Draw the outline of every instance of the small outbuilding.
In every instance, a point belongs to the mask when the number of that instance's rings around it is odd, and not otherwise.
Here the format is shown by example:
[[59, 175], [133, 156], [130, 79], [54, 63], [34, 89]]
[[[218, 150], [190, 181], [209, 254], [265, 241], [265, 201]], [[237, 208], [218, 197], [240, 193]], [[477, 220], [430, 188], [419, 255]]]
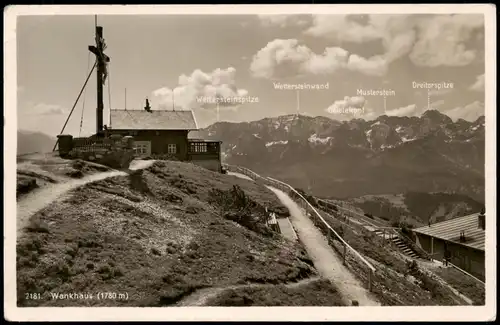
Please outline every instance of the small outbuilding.
[[433, 259], [442, 260], [446, 257], [448, 257], [449, 262], [484, 281], [485, 275], [485, 216], [482, 212], [464, 216], [418, 228], [411, 230], [416, 243], [420, 247], [426, 251]]

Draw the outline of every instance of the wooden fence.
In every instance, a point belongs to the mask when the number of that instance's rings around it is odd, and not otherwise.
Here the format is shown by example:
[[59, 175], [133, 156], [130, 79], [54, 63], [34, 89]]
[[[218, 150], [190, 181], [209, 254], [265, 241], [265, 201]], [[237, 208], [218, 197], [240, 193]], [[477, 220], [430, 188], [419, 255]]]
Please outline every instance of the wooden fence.
[[330, 243], [331, 238], [338, 240], [343, 245], [343, 251], [341, 252], [344, 263], [346, 263], [346, 254], [352, 254], [354, 258], [362, 262], [367, 273], [368, 283], [368, 289], [372, 291], [373, 276], [376, 271], [375, 267], [370, 263], [358, 252], [353, 248], [328, 224], [314, 207], [298, 192], [290, 185], [275, 179], [268, 177], [264, 177], [244, 167], [222, 164], [227, 170], [245, 175], [251, 178], [256, 182], [271, 186], [281, 190], [286, 193], [299, 204], [306, 213], [306, 215], [312, 217], [313, 221], [323, 232], [327, 237]]

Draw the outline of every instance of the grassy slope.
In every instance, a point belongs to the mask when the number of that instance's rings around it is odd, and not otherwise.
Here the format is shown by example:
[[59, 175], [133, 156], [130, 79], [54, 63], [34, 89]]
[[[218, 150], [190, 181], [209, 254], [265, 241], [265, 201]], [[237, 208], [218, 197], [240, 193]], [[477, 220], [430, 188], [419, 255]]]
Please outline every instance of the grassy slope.
[[208, 302], [209, 306], [342, 306], [343, 304], [336, 289], [330, 285], [329, 281], [325, 279], [302, 285], [299, 287], [289, 288], [284, 285], [279, 285], [268, 288], [257, 287], [236, 289], [227, 290]]
[[464, 195], [443, 193], [431, 193], [409, 192], [405, 194], [395, 195], [369, 195], [349, 200], [355, 205], [362, 209], [365, 212], [385, 219], [390, 222], [398, 219], [402, 216], [408, 216], [410, 220], [407, 220], [416, 226], [427, 225], [429, 218], [434, 222], [444, 221], [451, 218], [480, 211], [484, 205]]
[[[274, 194], [252, 182], [225, 175], [214, 173], [193, 165], [173, 162], [161, 162], [143, 171], [133, 173], [127, 177], [116, 177], [83, 186], [69, 193], [65, 198], [53, 203], [32, 217], [29, 232], [17, 243], [17, 285], [19, 306], [163, 306], [172, 305], [197, 288], [247, 283], [270, 283], [275, 284], [294, 281], [316, 274], [305, 252], [298, 244], [289, 242], [276, 235], [263, 235], [223, 218], [218, 207], [208, 203], [210, 189], [230, 190], [236, 183], [244, 190], [249, 199], [272, 209], [284, 209]], [[49, 293], [92, 293], [95, 299], [77, 300], [51, 300]], [[127, 293], [129, 299], [97, 300], [97, 292]], [[299, 290], [305, 301], [315, 301], [318, 288], [306, 286]], [[338, 294], [331, 284], [325, 283], [324, 300], [338, 301]], [[270, 287], [273, 304], [287, 298], [288, 292]], [[26, 300], [25, 293], [43, 293], [42, 300]], [[259, 297], [263, 294], [261, 290], [246, 295]]]
[[433, 271], [453, 287], [460, 292], [472, 300], [475, 305], [485, 305], [485, 287], [481, 284], [476, 281], [465, 275], [461, 272], [451, 267], [446, 268], [437, 268]]
[[[438, 275], [464, 295], [481, 295], [481, 289], [469, 285], [469, 290], [461, 290], [464, 286], [457, 286], [456, 283], [471, 283], [464, 274], [454, 274], [455, 281], [448, 281], [451, 277], [445, 277], [439, 274], [434, 274], [422, 268], [420, 272], [411, 269], [407, 263], [407, 259], [400, 253], [395, 246], [386, 242], [380, 237], [355, 224], [345, 224], [338, 219], [322, 212], [324, 218], [350, 245], [368, 259], [377, 270], [374, 279], [373, 291], [384, 305], [399, 305], [403, 306], [422, 305], [450, 305], [465, 304], [446, 287], [440, 284], [436, 277]], [[366, 266], [349, 254], [347, 260], [349, 266], [360, 279], [367, 283]], [[332, 241], [332, 245], [341, 253], [343, 249], [339, 241]]]

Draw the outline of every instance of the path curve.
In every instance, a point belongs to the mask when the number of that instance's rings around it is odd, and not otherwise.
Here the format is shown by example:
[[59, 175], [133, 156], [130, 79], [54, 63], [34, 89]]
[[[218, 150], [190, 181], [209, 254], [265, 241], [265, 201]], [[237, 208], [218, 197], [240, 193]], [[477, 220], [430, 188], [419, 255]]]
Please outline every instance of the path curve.
[[[253, 284], [248, 284], [232, 285], [224, 287], [213, 287], [201, 289], [196, 291], [192, 294], [183, 299], [176, 304], [176, 306], [205, 306], [210, 300], [215, 298], [223, 292], [227, 290], [236, 289], [247, 288], [251, 288], [271, 286], [275, 286], [275, 284], [261, 284], [251, 283]], [[283, 284], [288, 288], [292, 288], [311, 283], [317, 281], [321, 279], [320, 277], [313, 277], [305, 279], [296, 282]]]
[[[36, 190], [22, 197], [17, 203], [16, 211], [17, 229], [18, 237], [27, 224], [31, 216], [61, 197], [65, 194], [74, 189], [89, 183], [117, 176], [125, 176], [129, 174], [125, 171], [113, 170], [105, 172], [93, 174], [80, 179], [71, 180], [67, 182], [50, 184], [39, 190]], [[153, 164], [155, 160], [150, 160], [146, 161], [142, 160], [135, 160], [130, 165], [129, 170], [132, 171], [147, 168]]]
[[245, 175], [240, 173], [234, 172], [228, 172], [227, 174], [229, 175], [238, 177], [244, 179], [252, 181], [254, 181], [253, 179], [248, 176]]
[[265, 186], [275, 193], [281, 202], [289, 209], [290, 215], [290, 219], [296, 230], [299, 237], [320, 275], [328, 279], [334, 283], [344, 298], [346, 304], [350, 305], [353, 300], [357, 300], [360, 306], [377, 306], [381, 305], [370, 293], [359, 280], [355, 278], [347, 268], [343, 264], [341, 259], [332, 248], [325, 237], [313, 223], [303, 212], [300, 208], [287, 194], [282, 191], [270, 186]]

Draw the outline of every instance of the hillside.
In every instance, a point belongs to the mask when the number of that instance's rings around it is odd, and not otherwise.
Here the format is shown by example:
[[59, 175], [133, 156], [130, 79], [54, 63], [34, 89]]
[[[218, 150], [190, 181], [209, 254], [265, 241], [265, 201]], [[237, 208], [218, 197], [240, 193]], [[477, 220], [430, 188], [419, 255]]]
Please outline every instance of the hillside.
[[57, 139], [43, 133], [20, 130], [17, 133], [17, 155], [38, 152], [51, 152]]
[[[130, 170], [126, 173], [111, 170], [95, 164], [81, 161], [66, 161], [50, 154], [23, 157], [19, 162], [17, 175], [30, 178], [39, 185], [19, 194], [19, 202], [30, 203], [39, 191], [51, 191], [72, 181], [109, 173], [122, 173], [71, 190], [32, 216], [17, 242], [17, 285], [19, 306], [253, 306], [342, 306], [345, 302], [334, 280], [329, 281], [319, 275], [302, 244], [289, 241], [267, 228], [265, 208], [284, 216], [288, 212], [273, 192], [255, 182], [228, 175], [218, 174], [190, 164], [175, 162], [152, 162], [141, 170]], [[466, 278], [435, 267], [415, 270], [398, 250], [357, 224], [348, 225], [321, 211], [330, 224], [356, 249], [378, 268], [374, 284], [374, 293], [384, 305], [453, 305], [466, 303], [443, 280], [449, 281], [476, 302], [484, 301], [484, 292]], [[347, 266], [360, 281], [366, 282], [366, 275], [358, 261], [351, 256]], [[114, 292], [118, 296], [105, 299], [96, 299], [97, 292]], [[26, 293], [41, 293], [40, 299], [26, 299]], [[62, 297], [71, 293], [83, 293], [82, 299]], [[330, 240], [330, 244], [340, 253], [343, 249]]]
[[310, 191], [316, 196], [344, 198], [383, 194], [396, 194], [408, 192], [437, 192], [456, 193], [466, 195], [480, 202], [484, 202], [484, 148], [485, 144], [484, 115], [473, 122], [462, 120], [454, 122], [447, 116], [431, 109], [419, 117], [397, 117], [381, 116], [374, 121], [358, 119], [342, 122], [320, 116], [316, 117], [289, 115], [242, 123], [219, 122], [201, 131], [203, 137], [223, 140], [224, 159], [227, 163], [245, 166], [261, 174], [278, 178], [294, 186]]
[[[329, 282], [297, 282], [304, 279], [317, 279], [317, 273], [301, 245], [287, 241], [270, 230], [265, 223], [265, 208], [282, 214], [287, 212], [272, 192], [252, 182], [228, 175], [214, 173], [190, 164], [173, 162], [155, 162], [151, 167], [87, 184], [72, 190], [32, 216], [17, 244], [17, 285], [19, 306], [167, 306], [178, 304], [198, 290], [222, 289], [220, 294], [236, 286], [245, 292], [245, 304], [269, 304], [268, 295], [272, 296], [274, 305], [288, 304], [290, 293], [299, 296], [310, 305], [341, 305], [337, 289]], [[49, 160], [25, 161], [19, 165], [19, 173], [37, 180], [50, 175], [54, 181], [42, 184], [46, 189], [95, 172], [93, 168], [82, 162], [67, 162], [53, 157]], [[48, 293], [58, 294], [80, 292], [94, 295], [94, 299], [53, 299]], [[118, 293], [114, 299], [96, 300], [97, 291]], [[42, 293], [41, 299], [26, 299], [25, 293]], [[73, 169], [81, 170], [83, 175], [67, 173]], [[36, 194], [36, 187], [27, 192]], [[238, 299], [230, 295], [227, 299]]]
[[480, 211], [484, 205], [464, 195], [445, 193], [432, 193], [408, 192], [408, 193], [397, 195], [368, 195], [357, 198], [349, 199], [347, 202], [362, 209], [364, 213], [368, 213], [386, 220], [390, 222], [402, 216], [410, 219], [413, 224], [418, 226], [427, 225], [430, 220], [433, 223], [447, 220]]
[[[485, 287], [464, 274], [452, 268], [443, 267], [438, 263], [421, 260], [412, 260], [401, 252], [395, 244], [370, 231], [360, 224], [353, 222], [346, 223], [339, 213], [333, 211], [327, 212], [318, 208], [319, 212], [329, 225], [333, 227], [342, 237], [350, 245], [366, 258], [377, 269], [374, 279], [374, 294], [386, 305], [408, 306], [439, 305], [444, 306], [449, 305], [464, 304], [464, 300], [469, 300], [471, 304], [484, 305], [485, 301]], [[351, 255], [347, 255], [347, 264], [354, 274], [367, 284], [366, 269], [362, 263]], [[336, 248], [340, 254], [343, 250], [343, 245], [332, 236], [331, 244]], [[318, 222], [317, 224], [325, 233], [325, 228]]]

